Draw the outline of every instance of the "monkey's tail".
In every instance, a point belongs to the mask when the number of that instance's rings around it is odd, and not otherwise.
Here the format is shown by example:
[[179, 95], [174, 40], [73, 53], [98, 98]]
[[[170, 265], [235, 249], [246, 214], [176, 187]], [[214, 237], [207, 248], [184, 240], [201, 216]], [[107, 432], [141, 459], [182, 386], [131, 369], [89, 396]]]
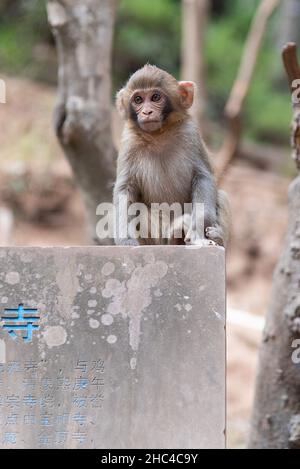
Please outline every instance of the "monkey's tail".
[[225, 191], [221, 190], [218, 190], [217, 210], [218, 214], [218, 222], [221, 228], [223, 234], [224, 246], [225, 247], [227, 246], [230, 238], [231, 218], [231, 212], [229, 199]]

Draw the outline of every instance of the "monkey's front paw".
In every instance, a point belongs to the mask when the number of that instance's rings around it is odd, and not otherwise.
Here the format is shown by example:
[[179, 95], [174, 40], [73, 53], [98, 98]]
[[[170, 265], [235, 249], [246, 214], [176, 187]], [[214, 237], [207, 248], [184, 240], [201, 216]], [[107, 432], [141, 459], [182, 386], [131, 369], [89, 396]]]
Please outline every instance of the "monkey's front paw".
[[185, 238], [185, 243], [186, 245], [199, 246], [215, 246], [216, 244], [213, 240], [200, 238], [200, 237], [195, 234], [191, 234], [193, 235], [187, 235]]
[[221, 228], [219, 227], [207, 227], [205, 231], [206, 238], [211, 241], [220, 246], [224, 246], [223, 234]]
[[124, 239], [120, 240], [118, 244], [121, 246], [134, 246], [132, 247], [138, 246], [140, 245], [137, 239], [131, 239], [127, 238], [129, 239]]

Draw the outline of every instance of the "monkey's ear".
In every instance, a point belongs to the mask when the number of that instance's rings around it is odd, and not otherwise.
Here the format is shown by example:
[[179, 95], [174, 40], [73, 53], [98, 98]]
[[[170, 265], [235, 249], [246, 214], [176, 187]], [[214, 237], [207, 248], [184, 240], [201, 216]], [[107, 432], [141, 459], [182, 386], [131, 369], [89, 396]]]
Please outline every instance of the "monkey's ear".
[[121, 117], [125, 118], [126, 116], [125, 96], [125, 89], [123, 88], [117, 93], [116, 98], [116, 105], [117, 109], [121, 116]]
[[180, 81], [179, 84], [179, 91], [182, 101], [182, 103], [185, 109], [189, 109], [192, 105], [194, 100], [195, 86], [194, 82], [188, 81]]

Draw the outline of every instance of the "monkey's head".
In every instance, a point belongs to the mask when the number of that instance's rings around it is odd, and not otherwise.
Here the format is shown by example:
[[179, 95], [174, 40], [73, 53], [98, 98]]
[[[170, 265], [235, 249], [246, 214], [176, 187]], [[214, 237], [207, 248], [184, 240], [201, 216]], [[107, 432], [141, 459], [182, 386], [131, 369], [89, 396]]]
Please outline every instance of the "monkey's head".
[[124, 88], [119, 91], [117, 95], [117, 107], [123, 118], [130, 121], [140, 129], [145, 132], [151, 133], [160, 130], [167, 124], [178, 121], [187, 115], [187, 110], [192, 106], [194, 97], [194, 82], [179, 82], [171, 75], [155, 66], [150, 65], [146, 65], [133, 74]]

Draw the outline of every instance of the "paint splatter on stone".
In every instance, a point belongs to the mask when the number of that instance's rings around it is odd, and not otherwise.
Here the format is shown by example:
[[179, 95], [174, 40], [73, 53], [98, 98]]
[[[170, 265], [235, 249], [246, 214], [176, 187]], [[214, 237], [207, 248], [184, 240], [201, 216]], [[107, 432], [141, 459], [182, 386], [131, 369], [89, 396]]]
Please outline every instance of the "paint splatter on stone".
[[5, 282], [11, 285], [15, 285], [19, 283], [20, 281], [20, 276], [18, 272], [11, 272], [7, 273], [5, 278]]
[[134, 356], [133, 358], [131, 358], [130, 362], [130, 366], [132, 370], [135, 370], [137, 365], [137, 360]]
[[109, 279], [106, 283], [105, 288], [101, 294], [106, 298], [113, 298], [107, 308], [108, 313], [114, 316], [118, 314], [129, 318], [129, 341], [130, 345], [134, 351], [138, 350], [140, 340], [141, 326], [141, 320], [143, 312], [152, 302], [152, 294], [151, 289], [156, 287], [162, 278], [167, 274], [168, 266], [165, 262], [159, 261], [142, 266], [137, 266], [132, 273], [130, 279], [126, 282], [121, 282], [116, 279]]
[[89, 300], [88, 303], [88, 307], [91, 308], [95, 308], [97, 305], [97, 301], [95, 300]]
[[113, 344], [116, 343], [117, 339], [118, 338], [114, 335], [110, 335], [107, 337], [107, 341], [109, 344]]
[[65, 264], [64, 257], [56, 254], [54, 256], [54, 260], [57, 272], [56, 277], [56, 283], [59, 290], [59, 294], [57, 296], [57, 301], [58, 305], [57, 309], [60, 315], [66, 319], [70, 317], [73, 304], [77, 294], [80, 287], [78, 277], [72, 274], [77, 271], [77, 267], [75, 259], [70, 260], [69, 264]]
[[108, 326], [112, 324], [114, 320], [112, 315], [110, 314], [103, 314], [101, 317], [101, 321], [103, 325]]
[[89, 320], [89, 324], [91, 328], [96, 329], [100, 326], [100, 324], [98, 320], [91, 318]]
[[116, 295], [119, 295], [126, 292], [126, 288], [123, 281], [123, 283], [116, 279], [109, 279], [106, 283], [105, 287], [102, 292], [102, 296], [105, 298], [110, 298]]
[[102, 275], [107, 276], [111, 275], [115, 270], [115, 265], [111, 262], [107, 262], [102, 268], [101, 273], [102, 271]]
[[43, 337], [45, 341], [47, 346], [50, 348], [59, 346], [64, 345], [67, 339], [67, 334], [65, 330], [62, 326], [48, 326], [43, 333]]

